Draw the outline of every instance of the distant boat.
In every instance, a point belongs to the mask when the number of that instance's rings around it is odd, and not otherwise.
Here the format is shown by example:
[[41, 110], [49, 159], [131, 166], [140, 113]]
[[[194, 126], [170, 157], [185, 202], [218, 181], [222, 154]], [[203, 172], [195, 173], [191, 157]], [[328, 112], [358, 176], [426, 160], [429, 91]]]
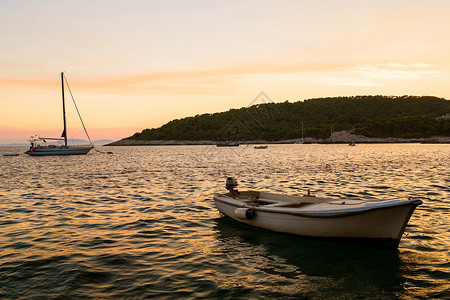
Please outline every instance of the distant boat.
[[266, 149], [269, 147], [266, 145], [263, 145], [259, 146], [254, 146], [254, 149]]
[[298, 140], [294, 143], [297, 144], [303, 144], [305, 143], [304, 138], [304, 134], [303, 121], [301, 124], [302, 127], [301, 128], [302, 137], [301, 140]]
[[4, 153], [3, 156], [19, 156], [19, 154], [17, 153]]
[[239, 143], [221, 143], [216, 145], [218, 147], [235, 147], [239, 146]]
[[[24, 153], [34, 156], [66, 155], [82, 155], [87, 154], [90, 150], [94, 148], [85, 128], [84, 124], [78, 111], [78, 108], [77, 111], [84, 129], [89, 140], [90, 144], [89, 146], [68, 146], [67, 141], [67, 134], [66, 115], [65, 108], [64, 85], [65, 77], [62, 71], [61, 76], [62, 91], [63, 125], [64, 127], [63, 132], [60, 138], [44, 138], [36, 136], [32, 136], [29, 140], [30, 144], [30, 149]], [[53, 145], [47, 145], [47, 140], [60, 141], [64, 140], [64, 145], [59, 146]], [[69, 90], [70, 93], [70, 87]]]
[[254, 191], [239, 191], [235, 189], [238, 184], [234, 178], [228, 177], [226, 183], [227, 193], [214, 195], [215, 204], [218, 210], [225, 215], [241, 223], [268, 230], [308, 237], [347, 240], [349, 239], [390, 248], [397, 248], [407, 224], [416, 207], [424, 202], [418, 198], [413, 198], [402, 200], [366, 201], [359, 199], [341, 199], [318, 197], [309, 194], [296, 196]]

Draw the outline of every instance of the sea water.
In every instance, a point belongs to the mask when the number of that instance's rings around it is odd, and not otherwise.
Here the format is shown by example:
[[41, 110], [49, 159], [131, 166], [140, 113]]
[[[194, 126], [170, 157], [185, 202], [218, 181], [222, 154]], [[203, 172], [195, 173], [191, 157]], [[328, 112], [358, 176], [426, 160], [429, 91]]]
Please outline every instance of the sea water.
[[[261, 299], [268, 298], [323, 299], [450, 299], [450, 187], [450, 145], [411, 144], [325, 145], [306, 145], [269, 145], [268, 149], [258, 149], [244, 145], [237, 147], [191, 146], [101, 147], [87, 155], [60, 157], [0, 156], [0, 298], [19, 299], [61, 298], [66, 299], [156, 298], [160, 299], [189, 298]], [[367, 200], [405, 199], [411, 196], [424, 197], [424, 202], [413, 214], [397, 250], [376, 249], [367, 246], [308, 239], [253, 228], [239, 224], [221, 215], [214, 206], [213, 193], [224, 192], [226, 176], [237, 177], [240, 190], [253, 189], [297, 195], [307, 193], [308, 189], [317, 196], [360, 198]], [[27, 149], [0, 148], [0, 154], [18, 151], [22, 153]]]

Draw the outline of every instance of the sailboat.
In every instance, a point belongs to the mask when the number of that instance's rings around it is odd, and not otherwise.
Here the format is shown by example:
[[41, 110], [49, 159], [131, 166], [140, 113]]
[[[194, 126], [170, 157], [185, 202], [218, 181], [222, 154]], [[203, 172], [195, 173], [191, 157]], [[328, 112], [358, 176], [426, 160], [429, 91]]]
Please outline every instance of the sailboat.
[[[31, 144], [29, 150], [24, 153], [34, 156], [66, 155], [82, 155], [87, 154], [90, 150], [94, 148], [85, 127], [80, 115], [78, 109], [74, 100], [73, 100], [82, 124], [86, 134], [89, 140], [90, 146], [68, 146], [67, 139], [67, 126], [66, 122], [65, 101], [64, 91], [65, 89], [64, 85], [65, 77], [63, 72], [61, 72], [62, 95], [63, 121], [63, 125], [64, 127], [63, 132], [60, 138], [46, 138], [35, 136], [33, 136], [28, 140]], [[64, 145], [59, 146], [53, 145], [47, 145], [47, 140], [60, 141], [64, 140]], [[70, 87], [68, 87], [70, 92], [71, 94]], [[44, 145], [41, 144], [43, 141]]]
[[297, 144], [304, 144], [304, 136], [303, 121], [301, 124], [302, 128], [301, 133], [302, 131], [302, 136], [301, 140], [298, 140], [294, 143]]

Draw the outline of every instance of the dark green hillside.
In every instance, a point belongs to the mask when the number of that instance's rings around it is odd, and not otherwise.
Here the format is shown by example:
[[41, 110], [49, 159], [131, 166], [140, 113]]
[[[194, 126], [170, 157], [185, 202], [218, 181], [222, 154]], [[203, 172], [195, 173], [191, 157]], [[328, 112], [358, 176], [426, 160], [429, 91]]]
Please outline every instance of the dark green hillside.
[[373, 137], [427, 137], [435, 135], [450, 136], [450, 119], [439, 117], [450, 113], [450, 101], [442, 98], [428, 96], [424, 97], [408, 96], [397, 97], [379, 96], [356, 96], [354, 97], [341, 97], [310, 99], [293, 103], [288, 102], [260, 104], [239, 109], [232, 109], [226, 112], [210, 114], [204, 114], [171, 121], [157, 129], [146, 129], [128, 138], [136, 140], [213, 140], [217, 141], [254, 140], [260, 139], [270, 141], [293, 139], [301, 137], [301, 124], [303, 123], [306, 136], [317, 138], [329, 138], [332, 126], [335, 131], [347, 130]]

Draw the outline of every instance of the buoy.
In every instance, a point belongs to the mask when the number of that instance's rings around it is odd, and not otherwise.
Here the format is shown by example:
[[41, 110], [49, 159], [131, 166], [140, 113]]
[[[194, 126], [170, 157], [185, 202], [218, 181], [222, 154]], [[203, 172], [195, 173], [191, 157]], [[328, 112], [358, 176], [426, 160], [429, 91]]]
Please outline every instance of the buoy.
[[251, 208], [236, 208], [234, 212], [234, 214], [237, 218], [245, 220], [250, 220], [254, 215], [254, 210]]

